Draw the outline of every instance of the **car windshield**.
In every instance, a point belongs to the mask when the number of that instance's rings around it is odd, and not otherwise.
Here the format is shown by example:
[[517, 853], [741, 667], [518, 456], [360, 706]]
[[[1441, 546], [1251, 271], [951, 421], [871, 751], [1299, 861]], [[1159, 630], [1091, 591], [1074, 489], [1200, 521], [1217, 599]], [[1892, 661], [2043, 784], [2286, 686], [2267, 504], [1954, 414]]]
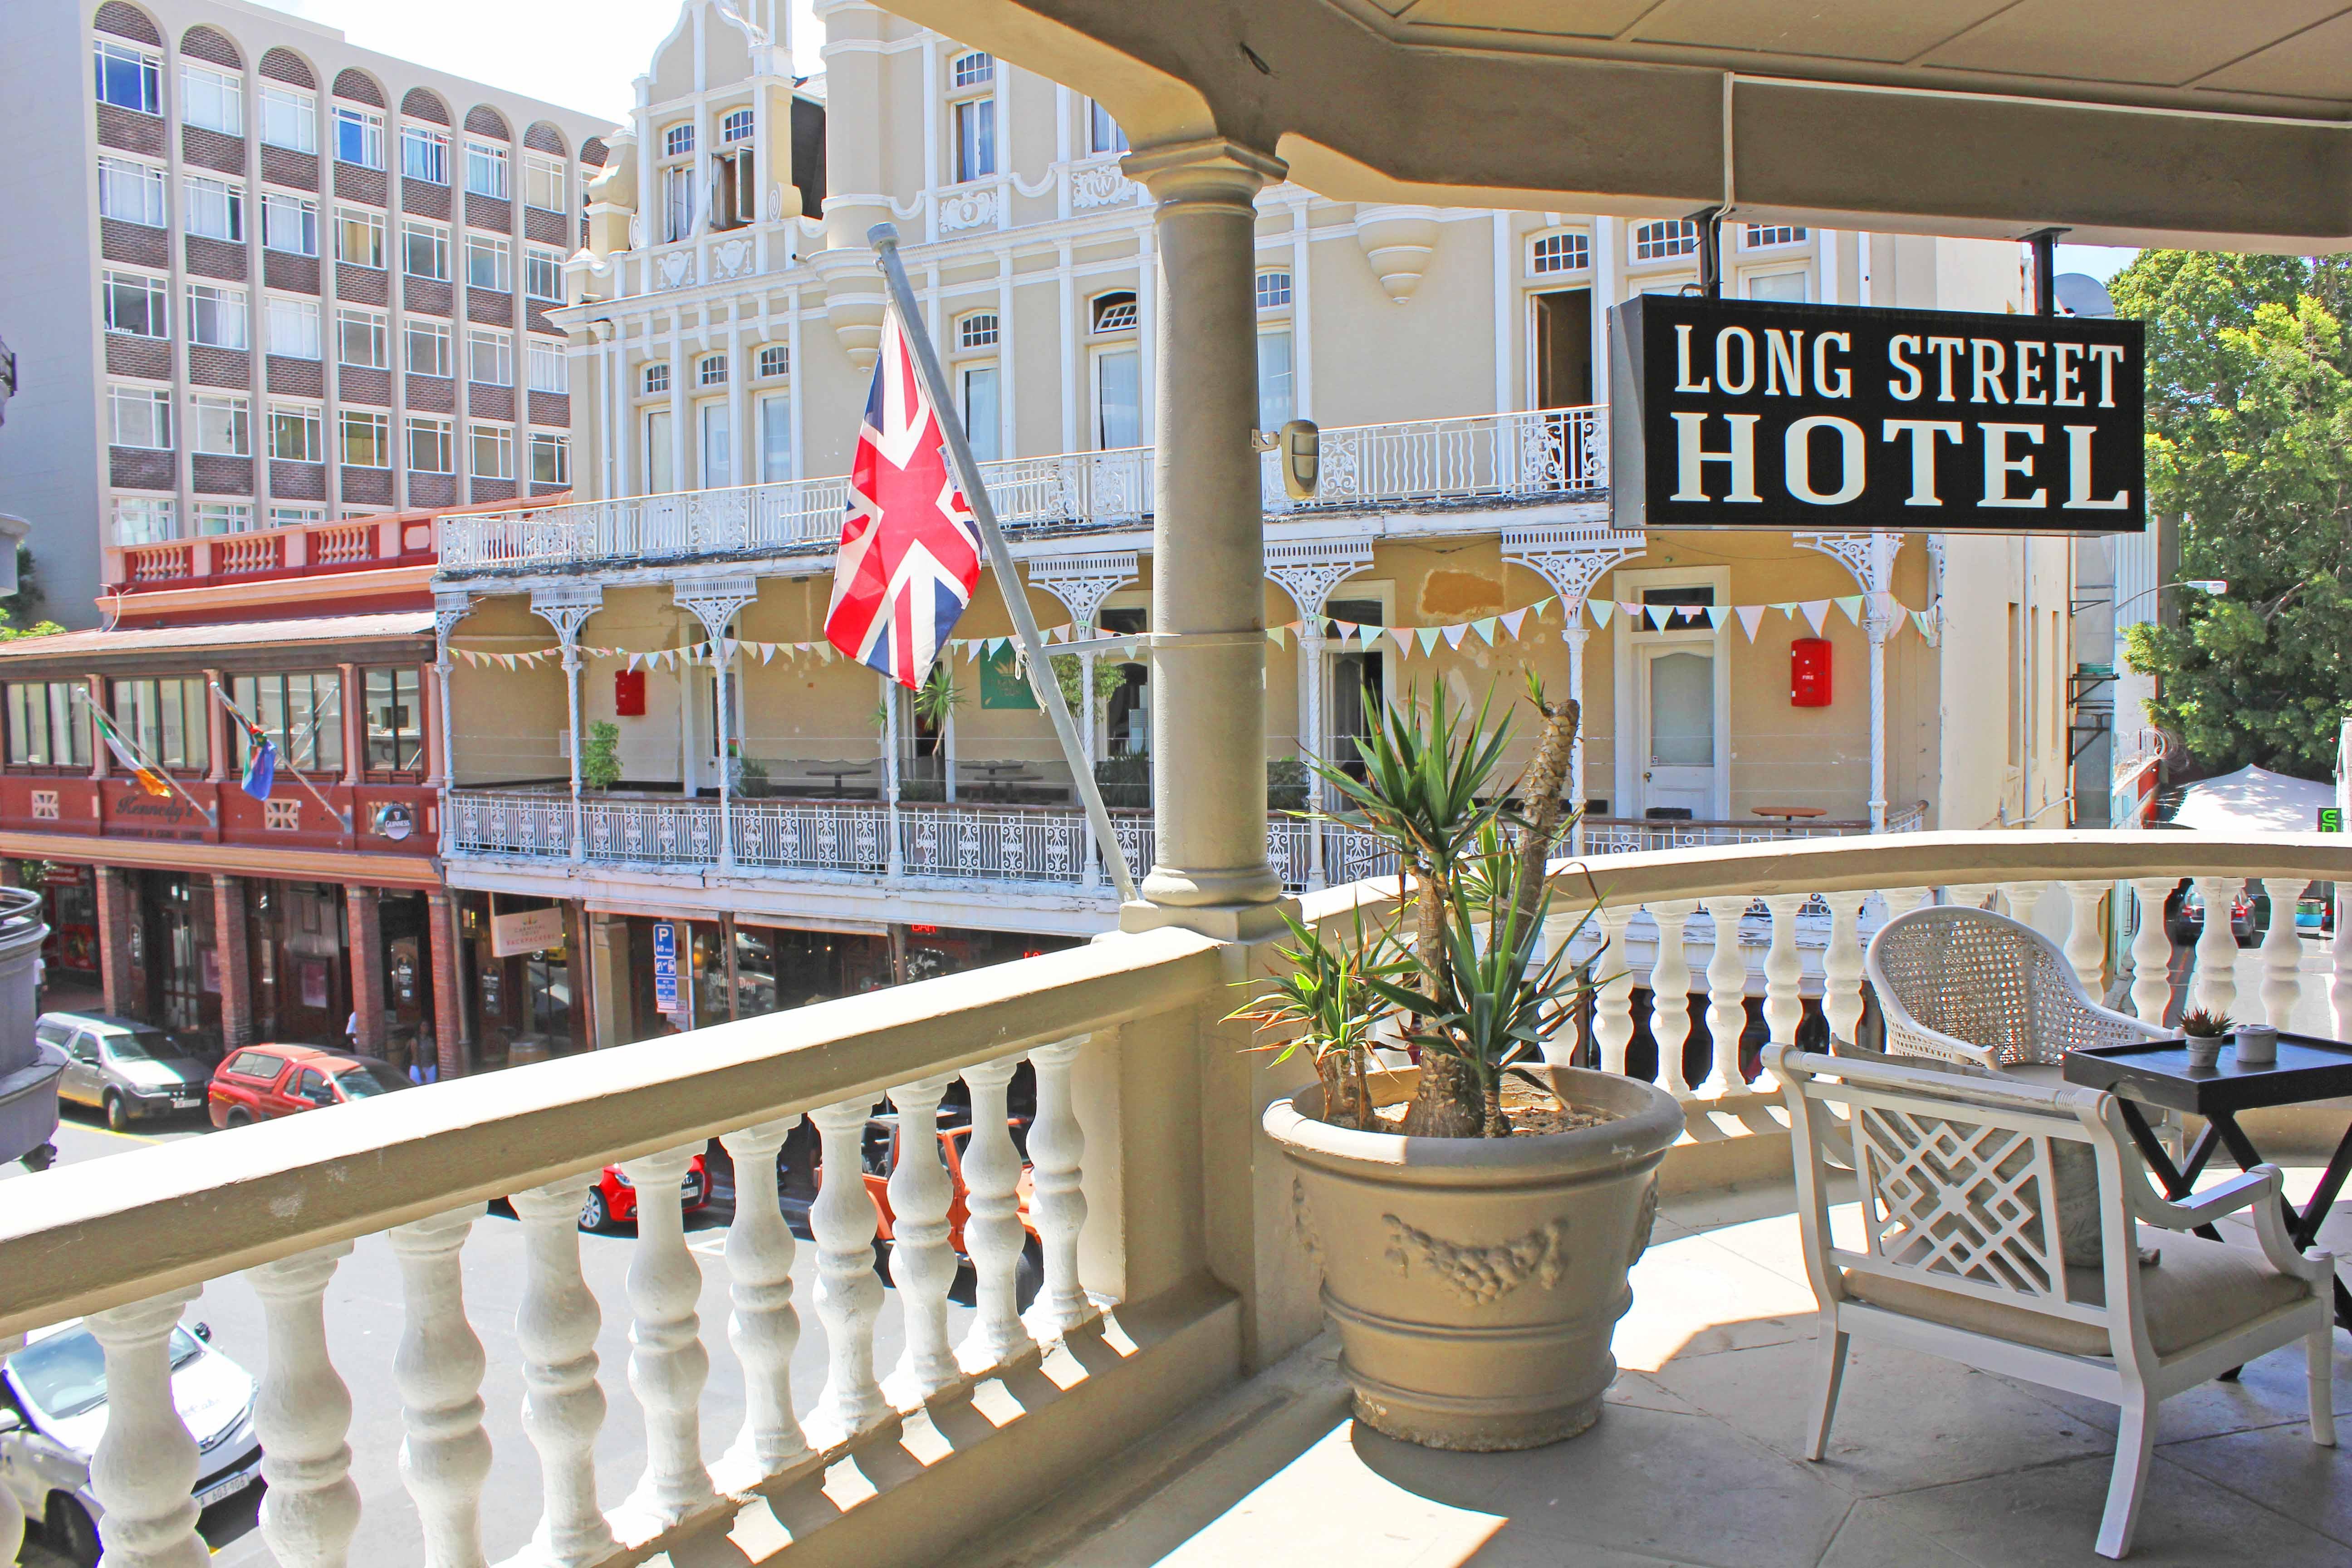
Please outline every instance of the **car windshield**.
[[191, 1053], [173, 1037], [159, 1029], [143, 1029], [135, 1031], [111, 1032], [103, 1037], [108, 1056], [118, 1061], [170, 1061], [187, 1058]]
[[[88, 1330], [78, 1328], [40, 1341], [6, 1358], [5, 1368], [25, 1396], [44, 1413], [59, 1419], [79, 1415], [104, 1403], [108, 1394], [103, 1352]], [[184, 1330], [175, 1327], [170, 1336], [171, 1365], [176, 1372], [203, 1352], [202, 1343]]]
[[366, 1067], [352, 1067], [335, 1076], [345, 1098], [350, 1100], [383, 1094], [389, 1091], [389, 1086]]

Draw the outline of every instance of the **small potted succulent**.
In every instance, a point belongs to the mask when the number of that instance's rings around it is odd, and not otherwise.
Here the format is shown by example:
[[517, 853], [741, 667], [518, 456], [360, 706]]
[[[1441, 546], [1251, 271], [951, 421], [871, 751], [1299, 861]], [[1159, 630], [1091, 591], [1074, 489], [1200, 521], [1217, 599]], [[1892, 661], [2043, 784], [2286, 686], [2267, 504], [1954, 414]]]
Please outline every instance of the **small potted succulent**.
[[2191, 1009], [2184, 1015], [2181, 1023], [2189, 1065], [2191, 1069], [2211, 1069], [2217, 1066], [2219, 1051], [2233, 1028], [2233, 1022], [2225, 1015], [2217, 1015], [2202, 1009]]
[[[1450, 711], [1442, 689], [1424, 713], [1408, 694], [1359, 745], [1363, 777], [1318, 764], [1322, 783], [1343, 805], [1330, 818], [1390, 843], [1412, 885], [1410, 942], [1391, 930], [1352, 941], [1294, 922], [1284, 973], [1240, 1016], [1297, 1035], [1317, 1065], [1318, 1083], [1270, 1104], [1262, 1123], [1293, 1164], [1296, 1227], [1319, 1261], [1358, 1418], [1389, 1436], [1439, 1448], [1498, 1451], [1569, 1438], [1593, 1424], [1613, 1377], [1612, 1330], [1632, 1301], [1626, 1274], [1646, 1246], [1657, 1203], [1656, 1167], [1685, 1125], [1675, 1100], [1648, 1082], [1571, 1067], [1548, 1046], [1593, 983], [1567, 960], [1569, 942], [1547, 944], [1549, 857], [1565, 825], [1559, 794], [1578, 709], [1533, 695], [1545, 724], [1534, 763], [1517, 782], [1496, 778], [1507, 732]], [[1381, 1065], [1370, 1047], [1391, 1019], [1419, 1056], [1414, 1067]]]

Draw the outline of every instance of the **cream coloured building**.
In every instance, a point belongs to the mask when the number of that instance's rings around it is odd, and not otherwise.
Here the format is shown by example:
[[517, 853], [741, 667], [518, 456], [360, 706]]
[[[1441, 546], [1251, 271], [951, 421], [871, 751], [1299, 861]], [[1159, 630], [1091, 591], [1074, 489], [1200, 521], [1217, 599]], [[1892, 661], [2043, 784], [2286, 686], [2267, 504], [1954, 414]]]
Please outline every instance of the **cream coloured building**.
[[[588, 910], [759, 921], [884, 937], [893, 925], [1078, 934], [1104, 928], [1114, 904], [1048, 730], [1001, 667], [964, 647], [950, 660], [963, 700], [937, 726], [865, 671], [817, 651], [844, 489], [883, 309], [868, 226], [892, 221], [1044, 626], [1150, 631], [1158, 270], [1150, 197], [1122, 165], [1119, 128], [1088, 99], [855, 0], [823, 5], [824, 77], [794, 83], [783, 6], [685, 3], [588, 195], [588, 246], [568, 263], [576, 503], [449, 523], [438, 579], [456, 775], [444, 832], [457, 885], [577, 900]], [[1307, 417], [1323, 426], [1323, 489], [1301, 506], [1266, 475], [1266, 755], [1340, 754], [1362, 717], [1364, 684], [1514, 703], [1530, 670], [1586, 705], [1578, 775], [1588, 847], [1821, 832], [2066, 820], [2071, 545], [2060, 539], [1614, 532], [1606, 525], [1607, 308], [1698, 281], [1699, 232], [1691, 221], [1339, 203], [1277, 183], [1255, 200], [1259, 426]], [[1746, 297], [2000, 311], [2021, 307], [2020, 247], [1727, 222], [1721, 226], [1723, 287]], [[1113, 801], [1139, 805], [1149, 739], [1140, 662], [1098, 681], [1087, 730]], [[1276, 814], [1268, 853], [1293, 888], [1369, 870], [1347, 837]], [[614, 724], [621, 784], [581, 792], [572, 736]], [[1797, 641], [1826, 644], [1827, 705], [1791, 703]], [[986, 581], [958, 637], [1003, 637], [1010, 620]], [[1121, 826], [1139, 872], [1150, 857], [1141, 816]]]

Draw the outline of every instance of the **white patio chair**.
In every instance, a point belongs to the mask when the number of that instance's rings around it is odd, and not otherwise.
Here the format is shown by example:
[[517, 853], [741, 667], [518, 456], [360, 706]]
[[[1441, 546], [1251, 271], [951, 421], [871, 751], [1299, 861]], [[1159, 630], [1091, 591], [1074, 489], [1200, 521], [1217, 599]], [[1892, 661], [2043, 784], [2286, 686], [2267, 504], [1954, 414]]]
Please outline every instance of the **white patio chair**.
[[[2158, 1198], [2119, 1120], [2113, 1096], [2095, 1090], [1822, 1055], [1776, 1045], [1767, 1054], [1789, 1107], [1805, 1262], [1820, 1306], [1821, 1401], [1805, 1452], [1815, 1462], [1823, 1455], [1851, 1337], [1861, 1335], [2111, 1403], [2120, 1407], [2116, 1453], [2096, 1550], [2113, 1559], [2129, 1551], [2161, 1401], [2299, 1338], [2306, 1342], [2311, 1441], [2332, 1447], [2332, 1257], [2293, 1248], [2282, 1217], [2280, 1170], [2265, 1164], [2180, 1204]], [[2089, 1145], [2103, 1238], [2098, 1267], [2066, 1267], [2062, 1255], [2055, 1147]], [[1830, 1213], [1832, 1159], [1850, 1152], [1860, 1196], [1859, 1249], [1832, 1240]], [[2259, 1252], [2186, 1234], [2239, 1209], [2250, 1212]]]
[[1887, 1054], [1930, 1058], [1990, 1069], [2055, 1068], [2067, 1049], [2171, 1037], [2171, 1032], [2095, 1005], [2057, 947], [2037, 931], [2008, 917], [1966, 907], [1932, 906], [1899, 916], [1882, 926], [1869, 943], [1864, 973], [1880, 1003]]

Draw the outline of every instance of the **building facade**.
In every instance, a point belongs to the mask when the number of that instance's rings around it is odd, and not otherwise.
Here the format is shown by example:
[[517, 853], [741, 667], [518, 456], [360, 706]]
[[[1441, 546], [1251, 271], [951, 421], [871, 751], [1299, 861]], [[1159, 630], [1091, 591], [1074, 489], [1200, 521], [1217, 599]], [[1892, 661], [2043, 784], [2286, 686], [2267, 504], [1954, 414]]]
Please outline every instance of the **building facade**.
[[16, 350], [19, 388], [0, 437], [0, 507], [28, 516], [52, 615], [73, 626], [96, 621], [94, 600], [119, 588], [212, 575], [212, 555], [255, 572], [313, 563], [298, 551], [318, 524], [567, 489], [571, 414], [563, 339], [545, 314], [560, 299], [562, 261], [581, 244], [580, 192], [603, 160], [593, 118], [350, 46], [339, 32], [237, 0], [107, 0], [103, 5], [13, 5], [0, 14], [0, 93], [12, 110], [12, 176], [0, 188], [0, 331]]
[[[1150, 633], [1160, 265], [1150, 205], [1114, 120], [1084, 97], [855, 0], [824, 4], [825, 77], [796, 84], [782, 16], [687, 0], [588, 194], [588, 245], [567, 267], [577, 500], [451, 522], [436, 586], [452, 735], [446, 859], [453, 886], [572, 901], [588, 921], [696, 921], [854, 938], [900, 963], [933, 932], [1081, 937], [1112, 918], [1110, 884], [1052, 735], [1007, 662], [1007, 607], [985, 581], [948, 660], [953, 696], [914, 702], [823, 648], [833, 546], [883, 311], [869, 226], [892, 221], [1041, 622], [1056, 635]], [[2062, 819], [2066, 807], [2069, 543], [2061, 540], [1617, 532], [1607, 526], [1607, 309], [1627, 297], [1697, 282], [1702, 235], [1692, 221], [1337, 203], [1279, 183], [1256, 199], [1257, 426], [1310, 417], [1323, 426], [1323, 488], [1301, 504], [1265, 472], [1269, 802], [1301, 808], [1307, 760], [1348, 757], [1370, 702], [1433, 689], [1508, 709], [1530, 674], [1584, 703], [1575, 785], [1589, 847]], [[1720, 230], [1725, 287], [1747, 297], [2003, 311], [2021, 304], [2019, 247], [1728, 222]], [[1144, 655], [1087, 653], [1066, 676], [1129, 861], [1149, 866], [1151, 777], [1183, 762], [1153, 750]], [[1293, 889], [1380, 869], [1351, 836], [1276, 810], [1267, 853]], [[593, 984], [645, 988], [648, 971], [613, 934]]]

